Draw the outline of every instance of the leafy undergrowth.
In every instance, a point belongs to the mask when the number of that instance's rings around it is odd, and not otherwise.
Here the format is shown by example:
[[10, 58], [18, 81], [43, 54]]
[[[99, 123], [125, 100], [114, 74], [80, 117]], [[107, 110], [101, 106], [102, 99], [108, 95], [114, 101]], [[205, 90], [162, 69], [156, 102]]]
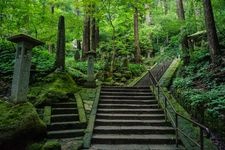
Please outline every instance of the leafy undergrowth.
[[76, 84], [72, 78], [69, 73], [63, 72], [55, 72], [51, 74], [42, 79], [42, 81], [35, 84], [30, 88], [30, 91], [28, 95], [28, 99], [36, 106], [51, 104], [54, 101], [58, 101], [63, 100], [70, 99], [71, 95], [72, 95], [78, 91], [79, 91], [79, 89]]
[[192, 59], [190, 64], [186, 66], [182, 66], [178, 72], [178, 76], [174, 79], [172, 87], [176, 90], [174, 93], [182, 106], [196, 119], [203, 123], [209, 127], [213, 130], [221, 134], [225, 138], [225, 79], [225, 74], [224, 72], [225, 68], [225, 64], [223, 61], [220, 66], [213, 66], [209, 64], [209, 55], [207, 51], [202, 50], [198, 50], [193, 53]]
[[[40, 139], [45, 136], [46, 132], [46, 127], [44, 123], [42, 122], [37, 113], [34, 106], [30, 103], [28, 102], [20, 104], [14, 105], [0, 100], [0, 134], [0, 147], [3, 149], [9, 149], [14, 148], [18, 145], [18, 150], [22, 145], [22, 147], [26, 145], [28, 141]], [[13, 145], [11, 144], [14, 143]]]
[[[100, 60], [99, 60], [95, 63], [94, 68], [96, 79], [96, 80], [101, 82], [105, 85], [125, 85], [129, 82], [136, 77], [140, 76], [142, 73], [146, 71], [145, 65], [137, 64], [130, 63], [124, 66], [124, 64], [122, 63], [116, 63], [114, 68], [113, 73], [111, 73], [109, 72], [109, 68], [110, 64], [106, 64], [108, 63]], [[82, 85], [84, 84], [87, 78], [87, 61], [77, 61], [75, 62], [73, 58], [67, 58], [66, 64], [67, 70], [72, 76], [77, 83], [77, 84]]]

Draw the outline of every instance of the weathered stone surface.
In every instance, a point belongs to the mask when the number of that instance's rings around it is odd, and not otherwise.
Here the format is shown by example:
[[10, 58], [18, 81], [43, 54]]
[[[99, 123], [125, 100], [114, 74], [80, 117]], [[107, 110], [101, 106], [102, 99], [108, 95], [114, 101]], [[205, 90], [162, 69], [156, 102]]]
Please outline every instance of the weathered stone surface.
[[91, 88], [95, 88], [96, 86], [96, 84], [94, 72], [94, 60], [95, 52], [89, 52], [88, 54], [87, 52], [88, 58], [88, 63], [87, 78], [87, 83], [86, 81], [85, 86]]
[[23, 102], [27, 100], [27, 95], [29, 82], [31, 63], [31, 59], [32, 53], [31, 49], [36, 46], [39, 45], [43, 44], [43, 43], [26, 35], [20, 34], [9, 38], [9, 41], [13, 41], [11, 42], [17, 43], [16, 53], [14, 69], [12, 85], [11, 96], [11, 101], [13, 101], [15, 103]]

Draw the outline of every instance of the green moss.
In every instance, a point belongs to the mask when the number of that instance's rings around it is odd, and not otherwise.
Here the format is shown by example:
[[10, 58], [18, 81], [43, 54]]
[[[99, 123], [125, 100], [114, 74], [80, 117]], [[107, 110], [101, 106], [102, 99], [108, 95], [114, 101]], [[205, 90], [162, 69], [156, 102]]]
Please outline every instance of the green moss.
[[35, 106], [40, 105], [47, 105], [52, 103], [52, 101], [59, 101], [62, 99], [69, 99], [69, 95], [72, 95], [78, 91], [79, 91], [79, 89], [76, 84], [72, 78], [68, 73], [56, 72], [54, 73], [53, 73], [44, 78], [43, 81], [32, 86], [28, 95], [28, 97], [30, 100]]
[[51, 106], [45, 106], [44, 108], [43, 121], [44, 121], [46, 125], [50, 125], [51, 117]]
[[[183, 132], [196, 141], [199, 141], [199, 136], [200, 138], [199, 132], [200, 134], [199, 128], [195, 126], [193, 126], [193, 124], [188, 121], [185, 120], [179, 117], [178, 123], [179, 125], [179, 127]], [[170, 101], [173, 106], [177, 112], [187, 118], [191, 119], [191, 117], [185, 109], [175, 100], [173, 96], [170, 95], [166, 89], [164, 89], [165, 94], [166, 94]], [[199, 149], [185, 137], [181, 134], [179, 136], [181, 137], [182, 141], [187, 149]], [[204, 140], [204, 144], [205, 148], [212, 150], [216, 150], [217, 149], [215, 145], [214, 145], [212, 141], [206, 138]], [[172, 109], [173, 108], [169, 107], [169, 111], [172, 113], [173, 113]]]
[[163, 87], [168, 87], [171, 83], [171, 81], [177, 69], [180, 64], [181, 60], [179, 59], [175, 59], [171, 64], [160, 80], [160, 85]]
[[79, 93], [80, 96], [84, 104], [84, 108], [86, 113], [87, 118], [89, 118], [89, 115], [91, 111], [92, 107], [94, 101], [96, 96], [97, 88], [93, 89], [94, 88], [82, 88]]
[[85, 111], [84, 107], [83, 102], [79, 94], [77, 94], [79, 93], [75, 94], [75, 96], [77, 104], [78, 111], [79, 117], [79, 121], [82, 123], [86, 123], [87, 122], [86, 117]]
[[56, 140], [50, 140], [46, 142], [43, 146], [41, 150], [61, 150], [61, 144]]
[[26, 148], [26, 150], [41, 150], [42, 147], [44, 143], [35, 143], [28, 145]]
[[15, 141], [20, 142], [25, 142], [30, 140], [39, 138], [43, 137], [46, 133], [46, 126], [39, 117], [34, 106], [30, 103], [28, 102], [20, 104], [14, 105], [11, 104], [0, 100], [0, 134], [0, 141], [4, 141], [0, 144], [6, 144], [4, 143], [10, 144]]

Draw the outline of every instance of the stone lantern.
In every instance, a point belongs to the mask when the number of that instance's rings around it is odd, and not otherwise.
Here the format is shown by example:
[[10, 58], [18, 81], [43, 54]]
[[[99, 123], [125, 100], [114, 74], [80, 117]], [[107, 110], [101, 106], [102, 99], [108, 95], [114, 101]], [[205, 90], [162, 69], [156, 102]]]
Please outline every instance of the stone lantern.
[[13, 76], [12, 86], [11, 93], [11, 98], [10, 98], [12, 102], [17, 103], [23, 102], [27, 101], [27, 95], [29, 83], [30, 72], [31, 64], [32, 52], [32, 48], [34, 48], [36, 46], [44, 44], [44, 43], [33, 38], [23, 34], [18, 34], [20, 35], [16, 35], [9, 38], [7, 39], [10, 41], [17, 44], [16, 47], [16, 52], [14, 69]]
[[94, 73], [94, 61], [96, 54], [96, 52], [92, 51], [90, 51], [86, 53], [88, 59], [88, 63], [87, 76], [87, 82], [85, 84], [86, 87], [90, 88], [94, 88], [96, 87], [96, 83]]

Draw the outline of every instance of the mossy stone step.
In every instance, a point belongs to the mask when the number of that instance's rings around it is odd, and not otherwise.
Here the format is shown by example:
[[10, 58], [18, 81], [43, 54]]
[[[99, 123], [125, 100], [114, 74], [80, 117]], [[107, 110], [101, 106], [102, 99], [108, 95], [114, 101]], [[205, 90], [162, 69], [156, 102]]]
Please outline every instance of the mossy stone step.
[[74, 121], [70, 122], [58, 122], [52, 123], [49, 125], [48, 126], [48, 131], [56, 131], [61, 130], [76, 129], [82, 129], [86, 128], [86, 123], [81, 123], [78, 121]]
[[52, 108], [52, 113], [53, 115], [58, 114], [75, 114], [73, 113], [77, 114], [78, 112], [77, 108]]
[[52, 104], [52, 108], [76, 108], [77, 106], [76, 102], [57, 102], [59, 103], [54, 103]]
[[54, 139], [65, 138], [69, 138], [80, 137], [84, 135], [84, 130], [82, 129], [78, 129], [74, 130], [66, 130], [54, 131], [50, 131], [47, 133], [47, 137], [50, 139]]
[[77, 114], [59, 114], [57, 115], [52, 115], [51, 118], [51, 122], [65, 122], [78, 121], [79, 119], [79, 115]]

